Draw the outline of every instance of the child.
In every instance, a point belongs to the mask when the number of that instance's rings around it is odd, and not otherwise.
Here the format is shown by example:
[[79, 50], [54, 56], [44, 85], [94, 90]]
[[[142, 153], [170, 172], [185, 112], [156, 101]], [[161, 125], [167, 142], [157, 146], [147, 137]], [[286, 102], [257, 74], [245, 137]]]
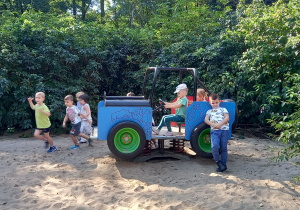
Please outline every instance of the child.
[[[89, 101], [89, 96], [86, 94], [82, 94], [84, 95], [80, 95], [77, 100], [79, 101], [82, 106], [81, 113], [80, 117], [82, 118], [81, 124], [80, 133], [85, 133], [83, 134], [90, 135], [92, 130], [91, 124], [92, 126], [92, 119], [91, 114], [90, 107], [88, 103]], [[87, 141], [86, 139], [82, 139], [78, 142], [82, 143], [86, 143]]]
[[[81, 103], [79, 101], [79, 96], [80, 96], [84, 94], [84, 92], [80, 91], [81, 92], [77, 92], [75, 96], [76, 96], [77, 102], [76, 106], [77, 106], [80, 111], [81, 111], [82, 107]], [[79, 137], [78, 139], [79, 143], [81, 141], [81, 137]], [[84, 142], [84, 139], [83, 140]]]
[[197, 89], [197, 93], [196, 100], [199, 101], [208, 101], [208, 98], [206, 93], [204, 89], [199, 89], [201, 88]]
[[128, 92], [126, 96], [134, 96], [136, 95], [132, 92]]
[[[34, 137], [45, 142], [45, 149], [46, 149], [50, 146], [49, 150], [46, 152], [50, 153], [55, 151], [58, 149], [53, 145], [53, 141], [50, 135], [50, 130], [51, 124], [49, 118], [51, 114], [50, 111], [47, 106], [43, 103], [45, 99], [45, 94], [42, 92], [37, 92], [35, 95], [35, 99], [36, 103], [34, 106], [33, 101], [32, 103], [33, 99], [32, 97], [28, 98], [28, 101], [32, 109], [35, 110], [35, 114], [36, 124], [37, 126], [34, 133]], [[41, 134], [42, 130], [44, 132], [44, 136], [42, 135]]]
[[[229, 114], [226, 108], [219, 107], [220, 102], [218, 94], [214, 93], [212, 93], [209, 97], [209, 103], [211, 104], [212, 108], [207, 111], [205, 119], [205, 123], [211, 126], [211, 142], [212, 154], [216, 162], [218, 167], [216, 170], [218, 172], [222, 172], [226, 170], [227, 168], [227, 164], [226, 166], [228, 154], [227, 149], [227, 145], [229, 137]], [[220, 158], [221, 155], [221, 160]]]
[[86, 93], [83, 92], [77, 92], [76, 94], [77, 104], [76, 105], [81, 112], [82, 105], [79, 101], [79, 96], [80, 96]]
[[164, 108], [175, 108], [176, 110], [175, 115], [164, 115], [158, 127], [152, 129], [153, 132], [158, 135], [162, 127], [165, 125], [167, 126], [168, 131], [164, 134], [162, 135], [169, 136], [173, 136], [172, 130], [171, 129], [170, 122], [184, 122], [185, 120], [186, 111], [188, 104], [188, 100], [186, 97], [188, 90], [186, 84], [181, 84], [177, 86], [175, 92], [173, 93], [177, 93], [178, 97], [176, 102], [172, 103], [165, 102]]
[[64, 99], [65, 104], [67, 108], [66, 109], [66, 115], [63, 122], [63, 127], [67, 126], [66, 125], [66, 122], [69, 118], [70, 122], [71, 120], [72, 126], [70, 133], [71, 139], [73, 140], [74, 144], [70, 149], [79, 149], [80, 147], [76, 138], [76, 136], [79, 136], [84, 138], [88, 140], [90, 146], [91, 144], [91, 139], [86, 135], [82, 133], [80, 133], [81, 124], [81, 120], [80, 116], [82, 116], [82, 115], [77, 107], [73, 105], [73, 96], [71, 95], [67, 95]]

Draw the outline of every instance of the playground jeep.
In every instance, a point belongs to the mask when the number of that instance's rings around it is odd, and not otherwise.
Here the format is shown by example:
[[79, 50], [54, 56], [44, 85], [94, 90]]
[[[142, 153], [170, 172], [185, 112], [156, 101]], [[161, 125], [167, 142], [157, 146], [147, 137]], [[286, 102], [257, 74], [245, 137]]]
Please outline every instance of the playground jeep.
[[[142, 96], [106, 96], [105, 92], [103, 100], [98, 103], [98, 140], [107, 140], [108, 147], [113, 154], [121, 159], [132, 160], [141, 154], [149, 144], [151, 139], [158, 139], [162, 153], [164, 148], [163, 142], [168, 139], [173, 140], [190, 141], [190, 144], [195, 153], [200, 156], [210, 158], [212, 157], [211, 149], [210, 128], [204, 121], [207, 110], [212, 108], [208, 102], [200, 102], [196, 101], [197, 85], [204, 89], [209, 93], [211, 92], [205, 86], [197, 77], [197, 70], [194, 68], [169, 68], [151, 67], [146, 70], [144, 80]], [[191, 102], [186, 111], [185, 128], [184, 134], [177, 135], [176, 131], [173, 136], [161, 136], [152, 134], [152, 114], [154, 109], [153, 100], [157, 76], [160, 71], [177, 71], [179, 74], [179, 80], [178, 84], [182, 83], [182, 77], [183, 73], [187, 73], [193, 76], [193, 94]], [[230, 136], [232, 130], [236, 127], [237, 121], [237, 108], [235, 103], [231, 100], [222, 100], [219, 107], [224, 107], [229, 111]], [[145, 98], [146, 83], [150, 72], [154, 72], [153, 75], [152, 88], [148, 99]]]

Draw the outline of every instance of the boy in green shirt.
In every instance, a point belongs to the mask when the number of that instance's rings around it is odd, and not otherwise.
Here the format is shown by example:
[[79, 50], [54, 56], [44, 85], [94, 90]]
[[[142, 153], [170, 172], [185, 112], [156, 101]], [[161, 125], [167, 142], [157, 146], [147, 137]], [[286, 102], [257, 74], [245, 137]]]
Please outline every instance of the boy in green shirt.
[[[36, 124], [37, 126], [34, 133], [34, 137], [45, 142], [45, 146], [46, 150], [49, 146], [50, 143], [50, 149], [46, 152], [50, 153], [57, 150], [57, 148], [53, 145], [53, 141], [51, 137], [50, 136], [50, 130], [51, 124], [49, 118], [51, 114], [50, 111], [47, 106], [43, 103], [45, 99], [45, 94], [42, 92], [37, 92], [35, 95], [35, 99], [36, 103], [34, 106], [33, 102], [32, 102], [34, 98], [31, 97], [27, 99], [31, 107], [34, 111], [35, 109], [35, 114]], [[42, 130], [44, 132], [44, 136], [42, 135], [41, 134]]]
[[173, 93], [177, 93], [178, 98], [176, 102], [172, 103], [164, 102], [165, 103], [164, 107], [167, 108], [175, 108], [176, 110], [175, 115], [171, 114], [172, 115], [164, 115], [158, 127], [157, 128], [153, 128], [152, 131], [157, 135], [159, 135], [159, 133], [163, 126], [166, 125], [168, 130], [167, 132], [162, 135], [167, 136], [173, 136], [173, 134], [170, 126], [171, 122], [184, 122], [185, 120], [186, 110], [188, 105], [188, 101], [186, 97], [188, 90], [187, 86], [184, 83], [177, 86], [175, 92]]

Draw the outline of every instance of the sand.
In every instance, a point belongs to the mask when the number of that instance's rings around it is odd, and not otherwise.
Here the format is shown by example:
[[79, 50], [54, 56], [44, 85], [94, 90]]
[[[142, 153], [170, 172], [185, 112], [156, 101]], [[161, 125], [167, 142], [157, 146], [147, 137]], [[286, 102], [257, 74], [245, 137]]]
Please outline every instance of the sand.
[[299, 172], [299, 168], [295, 165], [296, 159], [289, 162], [271, 162], [270, 159], [276, 156], [276, 149], [281, 147], [279, 143], [266, 139], [247, 138], [243, 139], [235, 138], [229, 142], [228, 170], [223, 173], [217, 173], [215, 162], [211, 159], [207, 159], [199, 157], [193, 157], [189, 160], [158, 159], [140, 163], [128, 162], [115, 158], [108, 149], [106, 141], [94, 141], [94, 147], [90, 147], [86, 144], [81, 145], [81, 150], [70, 151], [69, 147], [73, 145], [71, 139], [66, 136], [57, 136], [53, 137], [55, 144], [60, 150], [50, 154], [46, 153], [42, 142], [33, 138], [20, 138], [16, 135], [0, 136], [0, 209], [98, 209], [102, 210], [109, 209], [225, 209], [300, 209], [300, 187], [291, 181]]

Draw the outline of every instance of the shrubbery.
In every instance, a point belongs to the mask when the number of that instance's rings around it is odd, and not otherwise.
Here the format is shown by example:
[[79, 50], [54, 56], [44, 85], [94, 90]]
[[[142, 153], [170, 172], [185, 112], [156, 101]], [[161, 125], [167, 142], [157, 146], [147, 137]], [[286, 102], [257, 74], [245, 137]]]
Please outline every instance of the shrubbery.
[[[124, 95], [130, 91], [140, 94], [145, 69], [149, 66], [194, 67], [198, 69], [200, 78], [212, 91], [217, 92], [224, 98], [231, 98], [236, 101], [240, 111], [240, 123], [264, 124], [273, 116], [287, 116], [284, 121], [296, 119], [299, 108], [295, 103], [291, 103], [299, 94], [299, 88], [292, 78], [296, 78], [299, 73], [299, 0], [292, 0], [287, 3], [279, 1], [274, 6], [267, 6], [257, 1], [250, 5], [240, 4], [235, 12], [226, 7], [215, 7], [204, 4], [195, 5], [192, 1], [174, 1], [174, 5], [161, 4], [154, 15], [150, 13], [147, 20], [128, 25], [125, 19], [111, 20], [107, 17], [105, 25], [95, 18], [91, 21], [81, 21], [65, 14], [59, 15], [38, 12], [29, 10], [18, 16], [8, 11], [1, 11], [0, 34], [1, 49], [0, 54], [0, 126], [4, 129], [11, 127], [26, 129], [35, 126], [34, 115], [29, 106], [26, 98], [38, 91], [44, 91], [46, 95], [46, 103], [52, 111], [51, 121], [54, 128], [60, 128], [65, 110], [62, 97], [82, 90], [90, 95], [92, 111], [95, 124], [97, 119], [97, 104], [102, 98], [104, 90], [109, 95]], [[162, 97], [166, 100], [171, 100], [175, 97], [172, 93], [178, 81], [175, 74], [163, 74], [156, 92], [158, 97]], [[190, 77], [183, 79], [190, 86]]]

